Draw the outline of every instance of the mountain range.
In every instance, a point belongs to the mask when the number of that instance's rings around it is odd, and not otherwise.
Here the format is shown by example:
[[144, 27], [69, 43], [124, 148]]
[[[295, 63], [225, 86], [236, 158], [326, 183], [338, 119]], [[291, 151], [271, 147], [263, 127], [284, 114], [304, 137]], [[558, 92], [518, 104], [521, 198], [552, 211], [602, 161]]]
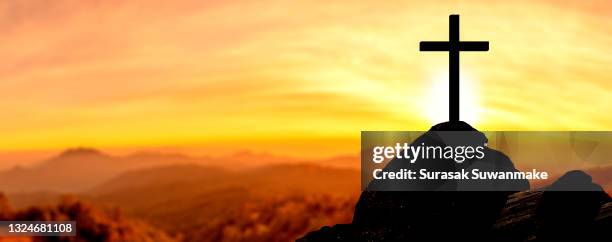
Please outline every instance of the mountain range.
[[[271, 162], [262, 155], [251, 154], [252, 163], [237, 170], [238, 159], [227, 157], [223, 159], [195, 159], [189, 156], [144, 154], [121, 157], [114, 157], [92, 149], [72, 149], [29, 169], [14, 169], [0, 173], [0, 184], [19, 175], [21, 180], [30, 182], [17, 191], [6, 194], [13, 208], [22, 209], [53, 206], [62, 200], [62, 193], [71, 193], [80, 200], [102, 209], [120, 209], [127, 217], [139, 219], [181, 241], [202, 241], [203, 237], [210, 241], [291, 241], [309, 231], [326, 224], [347, 222], [351, 220], [355, 201], [359, 192], [360, 176], [358, 169], [341, 167], [351, 159], [347, 157], [306, 162], [300, 162], [295, 159], [278, 159]], [[234, 157], [246, 156], [244, 152]], [[352, 162], [358, 163], [355, 157]]]
[[267, 165], [279, 164], [315, 163], [339, 167], [355, 167], [359, 164], [356, 157], [348, 156], [341, 156], [328, 159], [311, 161], [296, 159], [296, 158], [244, 151], [221, 157], [189, 156], [181, 154], [144, 152], [123, 156], [113, 156], [92, 148], [75, 148], [67, 150], [56, 156], [30, 167], [18, 167], [0, 172], [0, 190], [9, 193], [76, 193], [85, 192], [102, 184], [126, 172], [134, 171], [162, 166], [168, 166], [180, 164], [202, 165], [213, 169], [220, 167], [229, 171], [246, 170]]
[[[346, 156], [320, 160], [304, 161], [293, 158], [250, 152], [240, 152], [226, 157], [195, 157], [179, 154], [149, 153], [138, 153], [126, 156], [113, 156], [94, 149], [78, 148], [67, 150], [58, 155], [29, 168], [17, 168], [0, 172], [0, 191], [7, 192], [12, 207], [24, 209], [28, 207], [44, 207], [57, 203], [64, 193], [74, 194], [79, 200], [89, 203], [98, 208], [118, 208], [129, 217], [141, 220], [181, 241], [201, 241], [205, 237], [209, 241], [292, 241], [306, 233], [327, 224], [347, 223], [351, 221], [355, 202], [359, 193], [360, 172], [356, 167], [359, 163], [357, 157]], [[612, 173], [612, 166], [591, 169], [587, 171], [597, 183], [602, 184], [609, 192], [612, 185], [612, 178], [605, 175]]]

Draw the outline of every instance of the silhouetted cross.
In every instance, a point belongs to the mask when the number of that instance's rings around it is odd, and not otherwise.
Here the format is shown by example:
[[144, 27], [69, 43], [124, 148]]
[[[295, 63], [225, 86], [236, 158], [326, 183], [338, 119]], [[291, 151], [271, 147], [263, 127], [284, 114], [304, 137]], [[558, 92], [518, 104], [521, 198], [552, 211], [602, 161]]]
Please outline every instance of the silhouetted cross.
[[449, 121], [459, 121], [459, 55], [460, 51], [489, 51], [489, 41], [459, 41], [459, 15], [449, 15], [449, 41], [420, 41], [420, 51], [449, 51]]

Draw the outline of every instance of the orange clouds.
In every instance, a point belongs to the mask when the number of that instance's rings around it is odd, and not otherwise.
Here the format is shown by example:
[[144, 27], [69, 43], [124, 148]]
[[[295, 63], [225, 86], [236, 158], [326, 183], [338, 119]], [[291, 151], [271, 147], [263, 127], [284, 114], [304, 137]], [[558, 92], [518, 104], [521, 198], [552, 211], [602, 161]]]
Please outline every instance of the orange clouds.
[[612, 121], [607, 112], [612, 98], [608, 72], [612, 62], [612, 26], [609, 3], [572, 1], [565, 2], [527, 1], [508, 4], [487, 1], [466, 3], [447, 2], [421, 3], [409, 1], [389, 3], [373, 2], [262, 1], [252, 2], [196, 1], [122, 2], [53, 1], [42, 5], [37, 1], [7, 1], [0, 4], [0, 52], [3, 56], [0, 66], [0, 132], [5, 138], [0, 143], [0, 150], [49, 149], [81, 145], [101, 147], [129, 147], [165, 145], [214, 145], [218, 143], [263, 142], [273, 140], [321, 140], [333, 146], [337, 140], [357, 140], [360, 130], [399, 130], [426, 129], [430, 124], [421, 110], [434, 77], [446, 71], [446, 54], [422, 54], [418, 52], [418, 40], [446, 40], [449, 13], [461, 13], [461, 38], [465, 40], [490, 40], [490, 53], [462, 54], [462, 69], [471, 74], [479, 88], [481, 116], [477, 125], [481, 129], [578, 130], [610, 129]]

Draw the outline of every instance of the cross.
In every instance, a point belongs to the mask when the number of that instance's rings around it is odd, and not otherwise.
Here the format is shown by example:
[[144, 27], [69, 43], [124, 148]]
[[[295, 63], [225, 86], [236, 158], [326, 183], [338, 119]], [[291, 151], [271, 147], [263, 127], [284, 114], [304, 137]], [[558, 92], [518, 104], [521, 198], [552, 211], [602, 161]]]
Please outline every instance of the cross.
[[420, 41], [420, 51], [449, 51], [449, 121], [459, 121], [459, 55], [460, 51], [489, 51], [489, 41], [459, 41], [459, 15], [449, 15], [449, 41]]

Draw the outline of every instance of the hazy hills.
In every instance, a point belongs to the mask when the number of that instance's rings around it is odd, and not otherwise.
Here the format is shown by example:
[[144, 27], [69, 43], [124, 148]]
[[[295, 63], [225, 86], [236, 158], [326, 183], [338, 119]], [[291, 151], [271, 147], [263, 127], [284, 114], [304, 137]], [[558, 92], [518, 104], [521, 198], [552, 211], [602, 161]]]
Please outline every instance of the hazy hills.
[[195, 162], [192, 158], [176, 155], [170, 155], [160, 154], [155, 156], [140, 154], [123, 157], [116, 157], [105, 154], [95, 149], [83, 148], [77, 148], [75, 149], [70, 149], [31, 168], [14, 168], [6, 171], [0, 172], [0, 191], [9, 192], [78, 192], [88, 189], [121, 173], [130, 170], [167, 164]]
[[[198, 241], [198, 238], [224, 237], [231, 233], [242, 236], [249, 235], [247, 241], [288, 241], [311, 229], [321, 225], [323, 221], [333, 222], [350, 221], [354, 202], [359, 190], [359, 174], [357, 170], [326, 167], [312, 164], [293, 164], [289, 165], [272, 165], [244, 171], [230, 171], [207, 167], [190, 165], [182, 165], [156, 168], [126, 173], [93, 190], [86, 197], [101, 205], [119, 206], [130, 215], [144, 219], [155, 226], [187, 236], [186, 241]], [[294, 213], [304, 213], [300, 217]]]
[[128, 171], [87, 191], [88, 194], [103, 194], [121, 190], [146, 187], [167, 184], [186, 182], [197, 180], [212, 180], [228, 174], [230, 173], [223, 169], [217, 167], [205, 166], [193, 164], [185, 164], [183, 165], [171, 165], [134, 170]]
[[[290, 241], [326, 224], [350, 223], [359, 191], [360, 173], [354, 167], [358, 165], [358, 158], [349, 156], [313, 161], [302, 161], [293, 158], [246, 152], [241, 152], [230, 156], [213, 158], [205, 157], [193, 157], [177, 154], [140, 153], [127, 156], [110, 156], [94, 149], [70, 149], [34, 167], [26, 169], [16, 169], [0, 172], [0, 191], [10, 191], [9, 197], [13, 206], [22, 208], [27, 205], [55, 202], [59, 198], [57, 191], [75, 193], [78, 198], [91, 204], [96, 208], [119, 208], [127, 217], [140, 219], [179, 241]], [[612, 173], [612, 167], [601, 167], [587, 171], [594, 180], [610, 190], [612, 179], [606, 175]]]
[[[24, 209], [32, 205], [46, 207], [56, 203], [61, 196], [55, 192], [33, 192], [38, 191], [68, 191], [75, 194], [79, 199], [92, 204], [98, 208], [120, 208], [128, 217], [140, 219], [160, 229], [181, 241], [210, 241], [291, 241], [308, 231], [329, 223], [350, 222], [359, 189], [359, 173], [357, 169], [341, 168], [327, 165], [335, 159], [302, 163], [292, 159], [280, 159], [270, 162], [262, 155], [253, 154], [247, 159], [248, 152], [224, 159], [196, 159], [187, 156], [171, 155], [142, 154], [124, 157], [115, 157], [90, 149], [77, 149], [65, 152], [30, 169], [4, 171], [0, 181], [5, 181], [21, 174], [20, 181], [28, 181], [27, 186], [21, 186], [22, 193], [9, 193], [9, 198], [15, 208]], [[350, 157], [339, 158], [339, 166], [349, 163]], [[251, 163], [238, 169], [235, 165], [246, 160]], [[222, 168], [211, 164], [225, 164]], [[355, 157], [352, 162], [358, 163]]]
[[[268, 154], [245, 151], [222, 157], [195, 157], [179, 154], [153, 153], [138, 153], [126, 156], [112, 156], [94, 149], [86, 148], [77, 148], [67, 150], [58, 155], [29, 168], [18, 167], [0, 172], [0, 190], [8, 193], [73, 192], [84, 192], [100, 185], [126, 172], [162, 166], [181, 164], [195, 164], [213, 167], [222, 167], [227, 170], [243, 170], [273, 164], [285, 164], [309, 162], [323, 164], [331, 164], [335, 166], [354, 166], [358, 165], [356, 157], [337, 157], [326, 160], [312, 161], [303, 161], [295, 158], [278, 156]], [[192, 177], [190, 174], [184, 177]]]

